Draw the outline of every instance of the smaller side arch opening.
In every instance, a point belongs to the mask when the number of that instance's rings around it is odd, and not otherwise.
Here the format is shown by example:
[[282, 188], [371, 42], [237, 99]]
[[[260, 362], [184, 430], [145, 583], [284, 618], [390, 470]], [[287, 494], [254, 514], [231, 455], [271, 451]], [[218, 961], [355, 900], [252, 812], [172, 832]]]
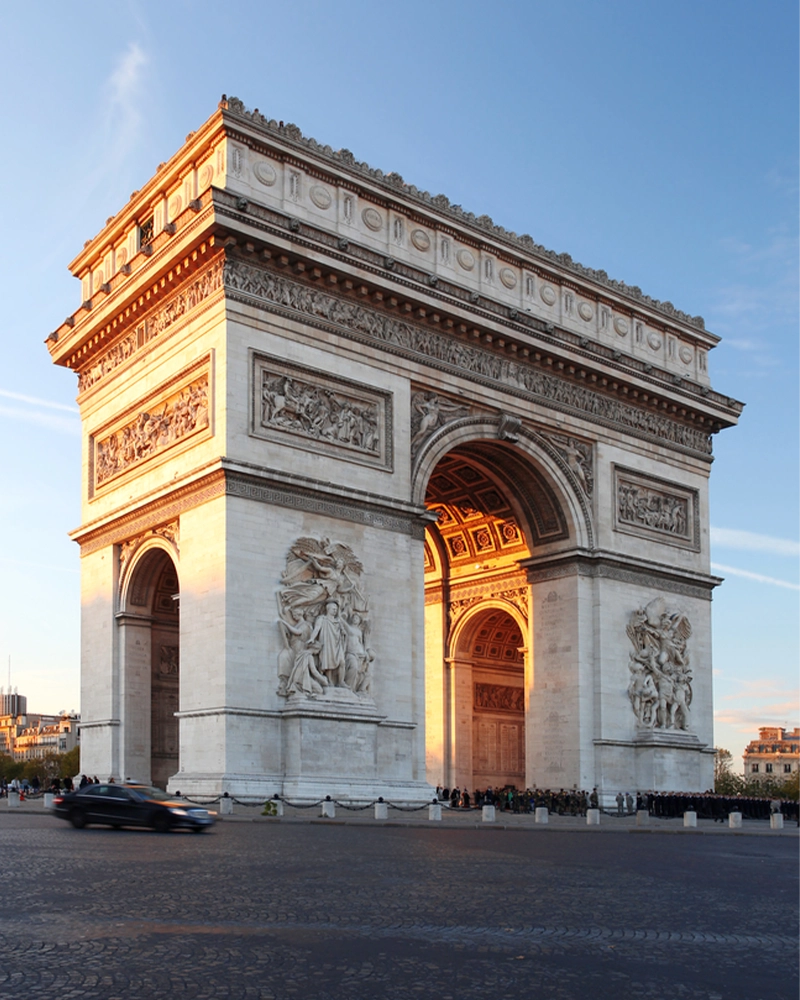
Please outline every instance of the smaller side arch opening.
[[165, 789], [169, 778], [179, 770], [179, 725], [176, 716], [180, 703], [180, 621], [178, 572], [171, 553], [156, 544], [139, 553], [124, 580], [120, 603], [122, 609], [118, 617], [121, 671], [120, 679], [123, 731], [122, 777], [143, 781]]

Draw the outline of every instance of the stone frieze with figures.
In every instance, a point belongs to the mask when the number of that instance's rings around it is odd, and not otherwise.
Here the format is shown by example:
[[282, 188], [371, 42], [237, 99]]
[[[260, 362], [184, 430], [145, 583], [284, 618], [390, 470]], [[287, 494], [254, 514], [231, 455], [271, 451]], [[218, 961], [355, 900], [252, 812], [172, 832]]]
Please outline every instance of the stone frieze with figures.
[[146, 399], [113, 426], [92, 436], [92, 453], [93, 465], [91, 483], [94, 489], [102, 487], [120, 475], [170, 450], [210, 427], [209, 401], [210, 383], [208, 359], [204, 359], [202, 371], [197, 366], [176, 386], [177, 379], [171, 381], [170, 385]]
[[392, 465], [392, 399], [390, 393], [374, 389], [351, 380], [253, 352], [252, 357], [252, 408], [251, 431], [253, 436], [286, 443], [292, 446], [329, 454], [389, 470]]
[[614, 496], [615, 500], [614, 525], [616, 530], [687, 548], [699, 550], [699, 511], [697, 490], [671, 483], [620, 467], [614, 466]]

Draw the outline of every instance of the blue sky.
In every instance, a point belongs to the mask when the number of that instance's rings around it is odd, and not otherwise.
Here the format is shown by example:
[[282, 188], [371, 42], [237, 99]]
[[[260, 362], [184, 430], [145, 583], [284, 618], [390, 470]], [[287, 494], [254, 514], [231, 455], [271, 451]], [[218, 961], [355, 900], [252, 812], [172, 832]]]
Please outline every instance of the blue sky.
[[6, 7], [0, 49], [4, 133], [0, 214], [3, 365], [0, 371], [0, 510], [4, 539], [0, 555], [0, 683], [6, 684], [9, 654], [13, 681], [35, 711], [79, 707], [79, 553], [65, 533], [79, 524], [80, 442], [73, 375], [51, 365], [42, 341], [79, 302], [79, 288], [65, 265], [213, 110], [223, 92], [356, 156], [511, 229], [704, 318], [724, 342], [709, 357], [714, 387], [748, 403], [739, 427], [717, 436], [711, 485], [712, 561], [726, 581], [714, 598], [716, 742], [739, 756], [759, 724], [798, 725], [798, 10], [795, 2], [597, 2], [593, 0], [377, 4], [351, 0], [283, 3], [127, 2], [66, 5], [46, 2]]

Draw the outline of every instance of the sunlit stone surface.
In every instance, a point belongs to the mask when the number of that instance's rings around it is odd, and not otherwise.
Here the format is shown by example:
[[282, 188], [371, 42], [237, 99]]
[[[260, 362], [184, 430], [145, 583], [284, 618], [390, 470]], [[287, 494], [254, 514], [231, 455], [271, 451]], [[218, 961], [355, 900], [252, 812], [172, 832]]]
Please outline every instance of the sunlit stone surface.
[[405, 802], [430, 800], [435, 785], [463, 790], [528, 786], [597, 789], [602, 803], [637, 789], [703, 790], [712, 784], [710, 596], [707, 486], [712, 434], [735, 423], [742, 405], [710, 389], [706, 355], [719, 340], [691, 316], [404, 183], [230, 101], [221, 106], [83, 250], [70, 266], [82, 285], [78, 308], [46, 341], [54, 360], [77, 373], [83, 432], [82, 525], [72, 533], [82, 553], [82, 770], [155, 782], [192, 794]]

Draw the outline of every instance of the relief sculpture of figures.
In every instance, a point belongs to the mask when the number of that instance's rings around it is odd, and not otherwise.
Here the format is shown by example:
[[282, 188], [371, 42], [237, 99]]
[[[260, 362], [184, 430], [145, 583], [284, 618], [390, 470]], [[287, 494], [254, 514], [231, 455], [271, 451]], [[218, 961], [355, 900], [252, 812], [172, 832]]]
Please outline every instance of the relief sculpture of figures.
[[688, 618], [679, 611], [668, 609], [663, 598], [659, 597], [633, 613], [626, 630], [635, 650], [628, 655], [631, 678], [628, 688], [628, 695], [639, 725], [654, 729], [688, 730], [689, 726], [689, 708], [692, 700], [691, 675], [687, 643], [692, 631]]
[[593, 492], [594, 484], [592, 446], [569, 436], [554, 434], [543, 435], [562, 455], [586, 496], [591, 497]]
[[283, 374], [275, 374], [264, 369], [262, 373], [260, 424], [264, 427], [271, 427], [367, 452], [377, 454], [380, 446], [378, 406], [368, 401], [323, 387]]
[[208, 391], [208, 376], [204, 375], [151, 412], [140, 412], [135, 420], [96, 444], [95, 451], [95, 484], [100, 485], [111, 477], [169, 447], [190, 433], [208, 426], [209, 422]]
[[621, 481], [618, 485], [618, 518], [619, 522], [640, 525], [680, 537], [687, 537], [689, 529], [688, 514], [688, 501], [683, 498], [636, 484]]
[[451, 402], [433, 392], [417, 392], [412, 395], [411, 406], [411, 414], [412, 432], [411, 445], [412, 453], [416, 452], [422, 443], [436, 430], [447, 423], [468, 413], [468, 407]]
[[325, 539], [300, 538], [291, 546], [278, 595], [278, 624], [284, 646], [278, 657], [278, 695], [318, 696], [335, 689], [344, 689], [361, 696], [369, 696], [371, 688], [370, 669], [376, 655], [368, 645], [369, 625], [369, 606], [361, 584], [362, 566], [348, 546]]

